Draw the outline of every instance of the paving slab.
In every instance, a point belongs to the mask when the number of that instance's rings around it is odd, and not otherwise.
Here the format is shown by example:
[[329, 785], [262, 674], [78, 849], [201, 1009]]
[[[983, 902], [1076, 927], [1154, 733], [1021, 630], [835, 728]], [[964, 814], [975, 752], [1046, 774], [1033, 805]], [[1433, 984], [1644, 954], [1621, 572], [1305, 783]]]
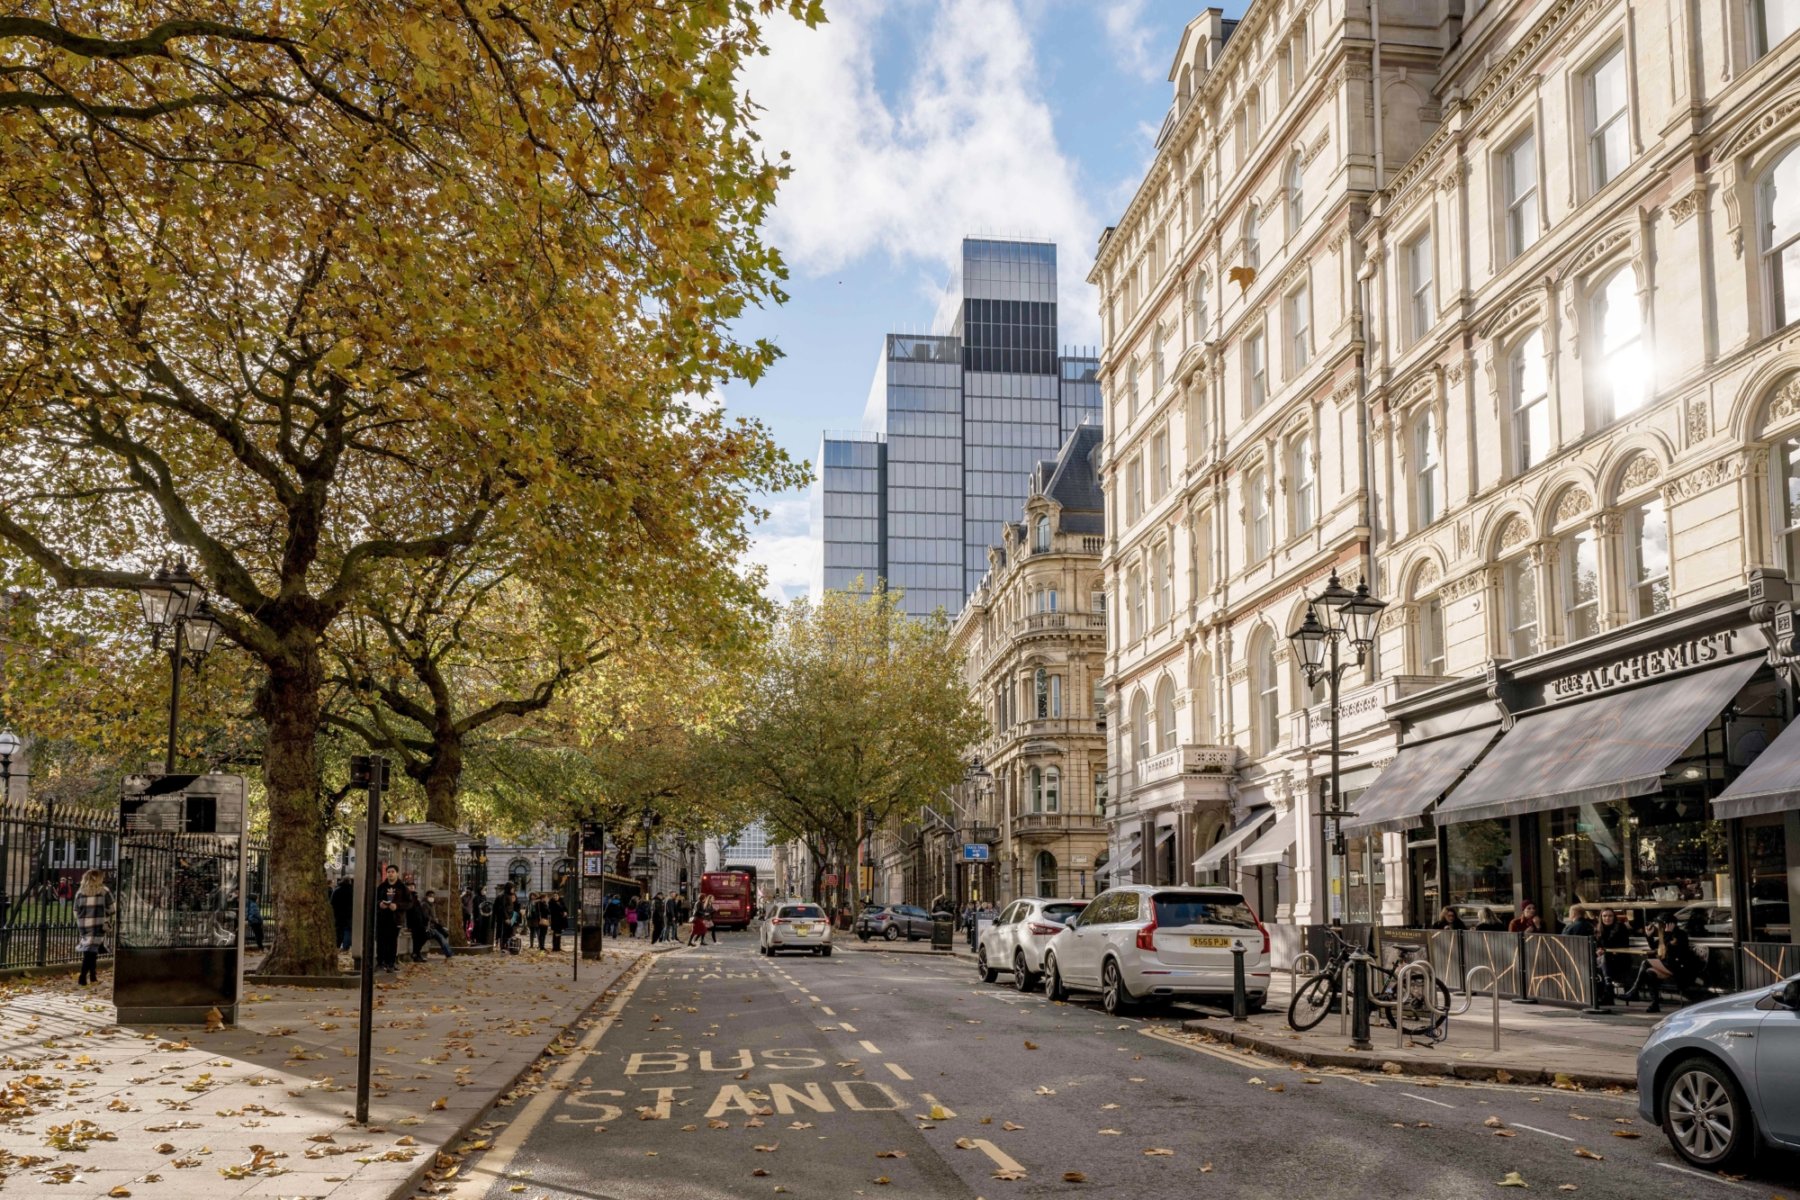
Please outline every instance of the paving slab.
[[675, 947], [610, 943], [601, 961], [585, 961], [572, 981], [570, 955], [472, 953], [414, 964], [377, 977], [371, 1063], [371, 1122], [366, 1128], [354, 1124], [358, 994], [341, 990], [251, 986], [233, 1029], [118, 1024], [109, 993], [60, 978], [0, 982], [0, 1195], [215, 1200], [270, 1196], [371, 1200], [407, 1193], [444, 1150], [453, 1150], [479, 1121], [503, 1125], [506, 1107], [560, 1051], [565, 1032], [585, 1027], [588, 1010], [655, 953]]

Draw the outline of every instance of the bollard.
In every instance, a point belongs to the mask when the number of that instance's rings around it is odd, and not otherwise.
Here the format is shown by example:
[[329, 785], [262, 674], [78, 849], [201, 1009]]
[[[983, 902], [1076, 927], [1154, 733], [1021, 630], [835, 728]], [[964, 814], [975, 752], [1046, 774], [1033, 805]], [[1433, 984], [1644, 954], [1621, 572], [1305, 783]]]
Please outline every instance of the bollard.
[[1234, 940], [1233, 951], [1233, 983], [1232, 1016], [1234, 1022], [1246, 1022], [1248, 1015], [1246, 990], [1245, 956], [1246, 950], [1241, 940]]
[[1351, 1025], [1351, 1046], [1354, 1050], [1373, 1050], [1370, 1037], [1371, 1019], [1369, 999], [1369, 965], [1372, 961], [1366, 952], [1359, 949], [1350, 958], [1354, 991]]

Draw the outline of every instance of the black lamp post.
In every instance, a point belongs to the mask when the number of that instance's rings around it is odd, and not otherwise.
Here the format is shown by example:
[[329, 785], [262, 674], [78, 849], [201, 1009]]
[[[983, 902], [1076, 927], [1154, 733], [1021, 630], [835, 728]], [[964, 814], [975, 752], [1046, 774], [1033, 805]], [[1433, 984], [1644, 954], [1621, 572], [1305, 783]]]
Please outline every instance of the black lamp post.
[[165, 774], [174, 774], [180, 695], [181, 672], [184, 663], [197, 671], [216, 642], [222, 627], [207, 600], [205, 588], [187, 571], [184, 560], [178, 557], [172, 570], [165, 564], [140, 591], [140, 600], [154, 649], [168, 648], [171, 670]]
[[[1342, 819], [1354, 815], [1343, 806], [1340, 773], [1340, 684], [1343, 673], [1351, 664], [1340, 656], [1340, 647], [1346, 642], [1354, 653], [1354, 665], [1361, 665], [1373, 645], [1376, 626], [1386, 602], [1373, 598], [1364, 580], [1353, 593], [1343, 586], [1334, 568], [1324, 591], [1309, 600], [1302, 626], [1289, 635], [1302, 662], [1302, 672], [1310, 688], [1323, 679], [1329, 687], [1330, 750], [1329, 789], [1320, 817], [1332, 822], [1332, 852], [1339, 860], [1339, 875], [1348, 903], [1348, 854]], [[1359, 952], [1355, 959], [1355, 1015], [1352, 1044], [1357, 1049], [1369, 1049], [1367, 995], [1368, 981], [1366, 957]], [[1331, 923], [1338, 924], [1341, 919], [1334, 913]]]

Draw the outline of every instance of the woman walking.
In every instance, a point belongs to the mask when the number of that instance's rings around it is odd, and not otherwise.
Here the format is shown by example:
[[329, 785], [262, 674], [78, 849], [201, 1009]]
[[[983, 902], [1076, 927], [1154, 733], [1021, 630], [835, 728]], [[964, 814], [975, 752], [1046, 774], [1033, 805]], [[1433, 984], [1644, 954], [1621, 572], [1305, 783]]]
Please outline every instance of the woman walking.
[[691, 947], [698, 941], [703, 945], [713, 916], [712, 899], [710, 895], [703, 895], [700, 900], [692, 916], [690, 931], [686, 944]]
[[539, 893], [534, 896], [530, 909], [531, 938], [533, 947], [542, 953], [546, 948], [546, 939], [551, 923], [551, 915], [548, 901], [543, 893]]
[[115, 909], [114, 894], [106, 887], [104, 871], [93, 869], [83, 875], [74, 906], [79, 937], [78, 948], [82, 955], [78, 982], [82, 987], [98, 980], [97, 961], [100, 954], [107, 951], [106, 941]]
[[637, 937], [638, 914], [637, 903], [634, 901], [623, 904], [623, 917], [625, 924], [627, 937], [632, 938]]

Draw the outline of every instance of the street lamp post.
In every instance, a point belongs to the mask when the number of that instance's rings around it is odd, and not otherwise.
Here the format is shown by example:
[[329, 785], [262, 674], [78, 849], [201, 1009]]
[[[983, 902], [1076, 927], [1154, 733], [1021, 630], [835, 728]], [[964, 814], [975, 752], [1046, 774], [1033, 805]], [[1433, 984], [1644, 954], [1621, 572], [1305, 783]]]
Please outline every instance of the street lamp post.
[[[10, 890], [6, 876], [8, 863], [12, 856], [10, 840], [11, 823], [6, 823], [0, 830], [0, 932], [0, 937], [7, 939], [7, 944], [0, 944], [0, 953], [8, 948], [10, 940], [9, 921]], [[22, 746], [22, 740], [9, 728], [0, 731], [0, 808], [11, 803], [10, 783], [12, 776], [12, 759]]]
[[[1310, 688], [1322, 680], [1327, 681], [1330, 742], [1328, 794], [1320, 818], [1332, 822], [1332, 853], [1339, 859], [1339, 877], [1348, 892], [1348, 845], [1342, 829], [1342, 819], [1353, 815], [1342, 803], [1340, 768], [1340, 685], [1343, 674], [1352, 664], [1341, 659], [1340, 648], [1346, 642], [1355, 653], [1354, 664], [1361, 666], [1373, 645], [1376, 626], [1386, 602], [1373, 598], [1365, 580], [1353, 592], [1343, 586], [1334, 567], [1324, 591], [1309, 599], [1302, 625], [1289, 636], [1301, 658], [1303, 676]], [[1352, 959], [1355, 976], [1355, 1023], [1351, 1044], [1359, 1049], [1370, 1049], [1367, 1001], [1368, 959], [1360, 953]], [[1334, 912], [1331, 923], [1339, 924], [1342, 918]]]
[[165, 641], [171, 668], [165, 774], [174, 774], [182, 668], [184, 663], [197, 672], [216, 641], [222, 627], [206, 598], [206, 590], [186, 569], [185, 561], [178, 557], [172, 571], [165, 563], [140, 590], [140, 600], [154, 648], [163, 649]]

